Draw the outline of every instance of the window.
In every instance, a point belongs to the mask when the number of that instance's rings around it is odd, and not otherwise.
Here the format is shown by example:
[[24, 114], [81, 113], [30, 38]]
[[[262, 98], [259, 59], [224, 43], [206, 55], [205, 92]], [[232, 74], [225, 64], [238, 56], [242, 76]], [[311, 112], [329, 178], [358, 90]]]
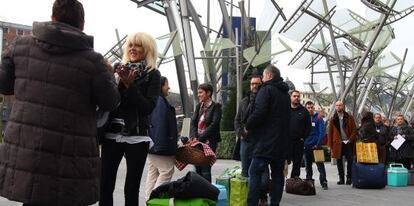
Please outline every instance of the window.
[[3, 27], [3, 34], [7, 34], [9, 32], [9, 28], [5, 27]]
[[23, 35], [23, 30], [22, 29], [18, 29], [17, 31], [17, 35]]

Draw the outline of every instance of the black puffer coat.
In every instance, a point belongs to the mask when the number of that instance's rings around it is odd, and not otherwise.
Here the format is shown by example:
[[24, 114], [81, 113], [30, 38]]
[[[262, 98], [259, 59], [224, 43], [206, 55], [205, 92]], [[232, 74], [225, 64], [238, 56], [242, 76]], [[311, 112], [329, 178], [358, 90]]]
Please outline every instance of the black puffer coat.
[[96, 134], [96, 115], [95, 109], [97, 104], [103, 110], [110, 111], [118, 105], [120, 97], [112, 73], [107, 70], [101, 55], [93, 51], [93, 38], [86, 35], [78, 29], [62, 23], [43, 22], [33, 24], [33, 36], [24, 37], [17, 40], [10, 50], [4, 53], [0, 70], [0, 92], [4, 94], [14, 94], [16, 98], [6, 130], [4, 141], [0, 146], [0, 195], [11, 200], [37, 205], [70, 206], [81, 206], [93, 204], [99, 200], [99, 184], [100, 162]]

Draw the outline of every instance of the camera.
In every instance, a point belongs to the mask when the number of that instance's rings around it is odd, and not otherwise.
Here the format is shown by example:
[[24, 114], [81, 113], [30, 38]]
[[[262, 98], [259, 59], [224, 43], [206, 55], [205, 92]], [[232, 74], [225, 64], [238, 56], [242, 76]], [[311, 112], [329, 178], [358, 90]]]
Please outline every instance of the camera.
[[144, 76], [147, 71], [147, 67], [146, 62], [144, 59], [143, 61], [137, 62], [129, 62], [122, 66], [123, 68], [127, 68], [131, 70], [133, 70], [137, 72], [137, 77], [139, 78], [143, 76]]

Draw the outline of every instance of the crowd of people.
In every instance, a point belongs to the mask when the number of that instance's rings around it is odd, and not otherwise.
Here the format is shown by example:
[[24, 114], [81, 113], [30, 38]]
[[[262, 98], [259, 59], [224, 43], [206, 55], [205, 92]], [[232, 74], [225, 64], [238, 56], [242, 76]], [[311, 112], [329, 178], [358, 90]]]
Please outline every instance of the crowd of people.
[[[154, 37], [140, 31], [129, 36], [125, 43], [122, 62], [112, 66], [99, 54], [93, 51], [93, 38], [83, 33], [84, 13], [82, 4], [76, 0], [56, 0], [53, 5], [52, 20], [48, 22], [33, 23], [33, 36], [19, 38], [3, 53], [0, 71], [0, 93], [15, 96], [13, 109], [8, 117], [7, 128], [4, 133], [4, 141], [0, 146], [0, 195], [11, 200], [22, 202], [24, 206], [65, 205], [85, 206], [99, 202], [100, 206], [112, 205], [117, 173], [121, 160], [125, 158], [127, 171], [124, 188], [125, 205], [139, 205], [140, 186], [144, 168], [148, 167], [145, 188], [145, 199], [149, 198], [153, 189], [171, 180], [174, 172], [178, 135], [175, 108], [168, 102], [169, 86], [168, 79], [157, 70], [157, 49]], [[364, 112], [358, 127], [352, 114], [346, 112], [343, 101], [336, 101], [334, 115], [327, 119], [315, 110], [315, 104], [311, 101], [301, 104], [300, 91], [290, 88], [282, 78], [279, 69], [269, 64], [260, 75], [253, 75], [250, 79], [250, 90], [241, 102], [234, 120], [235, 131], [240, 144], [241, 174], [249, 179], [248, 205], [267, 205], [268, 180], [271, 178], [270, 205], [278, 205], [282, 197], [285, 178], [284, 173], [285, 164], [292, 164], [291, 178], [300, 176], [301, 160], [305, 159], [306, 179], [313, 180], [312, 165], [314, 161], [313, 150], [322, 148], [325, 140], [332, 158], [337, 160], [338, 185], [352, 185], [352, 165], [355, 159], [355, 143], [359, 141], [376, 142], [380, 163], [400, 162], [408, 169], [412, 168], [414, 151], [414, 131], [402, 115], [398, 115], [392, 125], [378, 113]], [[205, 143], [214, 153], [220, 141], [221, 104], [213, 101], [213, 86], [207, 83], [198, 85], [197, 96], [199, 101], [191, 119], [190, 140]], [[321, 188], [328, 189], [325, 166], [323, 162], [316, 162]], [[211, 166], [195, 166], [195, 172], [212, 183]], [[397, 150], [389, 144], [399, 136], [406, 140]], [[102, 113], [103, 123], [97, 125], [97, 109]]]

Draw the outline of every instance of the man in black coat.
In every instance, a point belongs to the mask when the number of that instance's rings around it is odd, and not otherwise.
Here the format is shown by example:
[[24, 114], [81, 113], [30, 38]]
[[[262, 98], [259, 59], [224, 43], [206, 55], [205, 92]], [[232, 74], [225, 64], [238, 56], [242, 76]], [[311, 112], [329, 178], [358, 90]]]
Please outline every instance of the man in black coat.
[[291, 113], [289, 134], [290, 140], [290, 147], [291, 149], [289, 153], [289, 158], [293, 164], [291, 174], [291, 178], [300, 176], [300, 171], [301, 163], [303, 158], [304, 146], [304, 140], [309, 134], [311, 127], [311, 122], [310, 115], [306, 108], [300, 104], [300, 92], [296, 90], [292, 91], [290, 96], [291, 104]]
[[283, 172], [287, 149], [290, 117], [290, 101], [288, 92], [289, 88], [287, 84], [281, 78], [279, 69], [272, 65], [268, 65], [263, 72], [263, 84], [258, 93], [256, 99], [253, 113], [249, 117], [246, 123], [246, 129], [251, 138], [254, 147], [251, 164], [249, 170], [249, 183], [248, 206], [258, 205], [260, 193], [260, 182], [262, 176], [269, 164], [271, 168], [272, 188], [270, 195], [271, 201], [271, 205], [279, 205], [283, 193], [284, 177]]
[[[260, 86], [262, 83], [261, 76], [257, 75], [252, 75], [250, 82], [250, 90], [246, 96], [242, 100], [239, 106], [237, 114], [235, 118], [234, 123], [235, 128], [238, 139], [238, 143], [240, 143], [240, 148], [237, 152], [240, 157], [242, 170], [242, 174], [244, 177], [248, 177], [248, 170], [251, 163], [253, 150], [254, 149], [250, 139], [255, 137], [250, 137], [250, 133], [246, 132], [245, 125], [249, 115], [253, 112], [256, 96]], [[269, 173], [268, 168], [262, 176], [262, 182], [260, 200], [261, 204], [267, 203], [267, 196], [269, 177]]]
[[250, 165], [253, 148], [252, 147], [251, 141], [249, 137], [250, 135], [246, 132], [245, 125], [247, 120], [249, 116], [253, 111], [254, 104], [255, 100], [259, 87], [262, 83], [261, 77], [257, 75], [251, 77], [250, 84], [250, 90], [246, 96], [242, 100], [239, 106], [237, 114], [235, 118], [234, 123], [236, 134], [239, 139], [240, 143], [240, 157], [242, 168], [242, 174], [244, 177], [248, 177], [248, 169]]

